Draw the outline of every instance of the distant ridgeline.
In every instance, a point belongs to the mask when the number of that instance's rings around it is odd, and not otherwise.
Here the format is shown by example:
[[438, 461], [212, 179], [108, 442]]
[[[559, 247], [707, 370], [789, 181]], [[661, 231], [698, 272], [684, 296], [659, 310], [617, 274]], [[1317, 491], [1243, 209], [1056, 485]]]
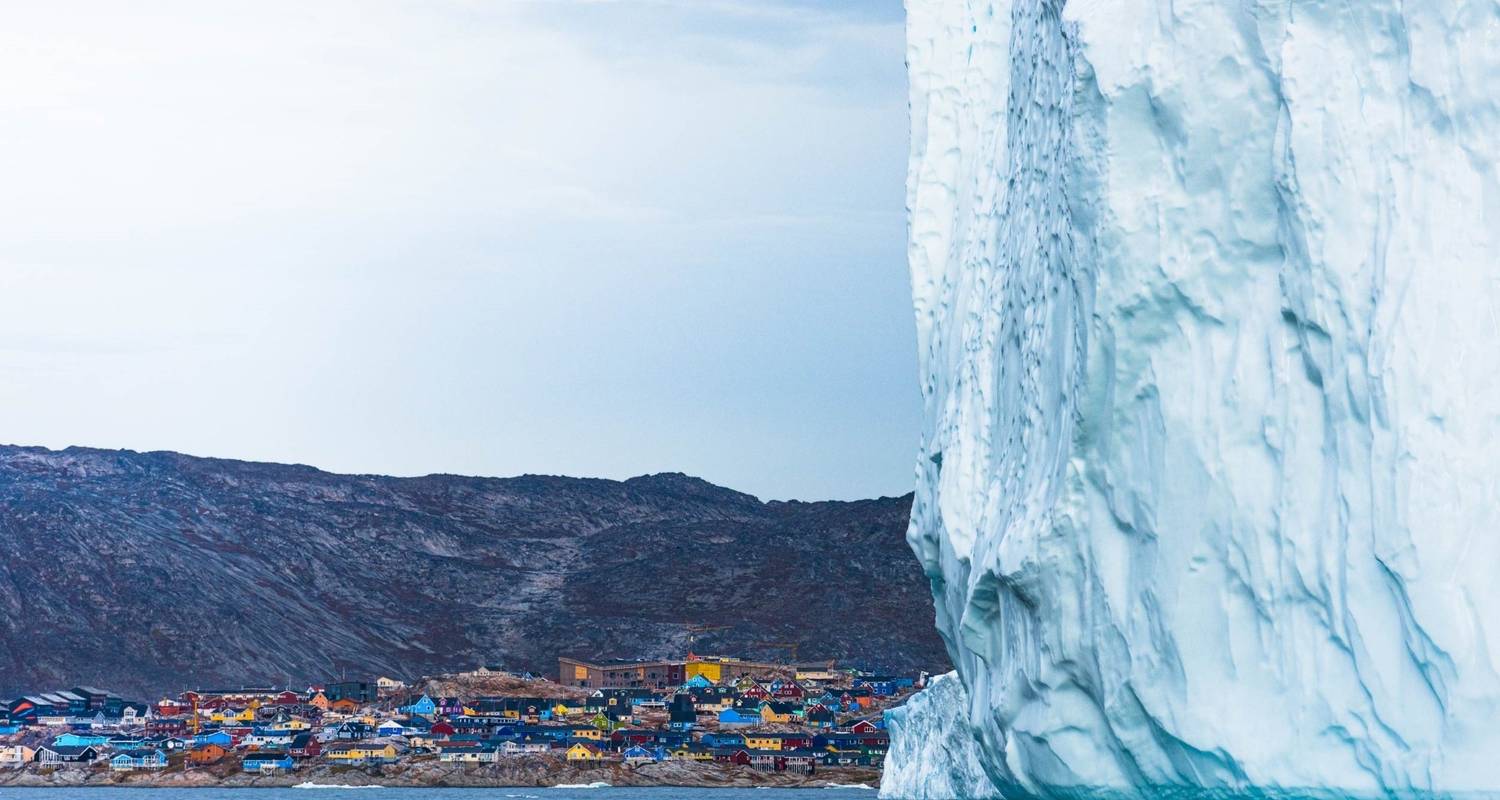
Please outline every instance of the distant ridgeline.
[[305, 685], [339, 675], [434, 674], [486, 664], [550, 674], [561, 656], [627, 652], [649, 658], [677, 657], [696, 646], [768, 660], [827, 660], [898, 672], [949, 668], [934, 623], [928, 583], [904, 542], [910, 496], [851, 502], [766, 502], [683, 475], [664, 474], [619, 481], [536, 476], [500, 479], [440, 475], [415, 478], [334, 475], [306, 467], [196, 458], [170, 453], [0, 447], [0, 631], [0, 694], [7, 696], [83, 684], [143, 697], [211, 684]]

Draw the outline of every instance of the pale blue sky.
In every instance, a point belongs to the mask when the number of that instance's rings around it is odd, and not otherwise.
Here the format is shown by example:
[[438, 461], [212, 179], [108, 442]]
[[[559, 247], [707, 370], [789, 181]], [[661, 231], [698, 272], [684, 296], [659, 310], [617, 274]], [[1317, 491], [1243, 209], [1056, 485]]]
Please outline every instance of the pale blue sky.
[[55, 446], [79, 444], [306, 463], [341, 472], [511, 474], [529, 472], [618, 477], [680, 470], [768, 498], [849, 498], [909, 491], [917, 423], [913, 328], [904, 258], [905, 86], [900, 3], [742, 0], [537, 0], [533, 2], [256, 2], [41, 3], [9, 8], [0, 35], [0, 285], [0, 441]]

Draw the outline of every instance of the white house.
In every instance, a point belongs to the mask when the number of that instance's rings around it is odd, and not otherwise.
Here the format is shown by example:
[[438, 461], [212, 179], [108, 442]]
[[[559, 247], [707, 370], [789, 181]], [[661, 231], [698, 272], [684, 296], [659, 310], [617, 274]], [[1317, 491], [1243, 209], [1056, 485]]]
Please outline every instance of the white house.
[[32, 761], [35, 757], [35, 750], [24, 745], [6, 745], [0, 747], [0, 769], [8, 769], [19, 768]]

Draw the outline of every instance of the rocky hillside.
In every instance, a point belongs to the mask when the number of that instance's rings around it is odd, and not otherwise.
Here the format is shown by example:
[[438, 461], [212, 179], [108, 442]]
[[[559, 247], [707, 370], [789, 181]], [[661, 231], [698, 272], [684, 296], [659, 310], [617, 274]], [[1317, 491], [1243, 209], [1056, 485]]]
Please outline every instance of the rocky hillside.
[[413, 676], [486, 664], [554, 673], [558, 654], [655, 657], [680, 654], [690, 645], [690, 626], [726, 626], [696, 633], [697, 650], [785, 657], [771, 642], [801, 642], [799, 659], [828, 658], [899, 668], [944, 668], [947, 661], [933, 627], [928, 585], [903, 539], [910, 497], [821, 503], [769, 503], [677, 473], [616, 481], [535, 476], [495, 479], [440, 475], [415, 478], [334, 475], [307, 467], [196, 458], [170, 453], [0, 447], [0, 694], [86, 683], [139, 694], [179, 690], [187, 685], [305, 682], [374, 673]]

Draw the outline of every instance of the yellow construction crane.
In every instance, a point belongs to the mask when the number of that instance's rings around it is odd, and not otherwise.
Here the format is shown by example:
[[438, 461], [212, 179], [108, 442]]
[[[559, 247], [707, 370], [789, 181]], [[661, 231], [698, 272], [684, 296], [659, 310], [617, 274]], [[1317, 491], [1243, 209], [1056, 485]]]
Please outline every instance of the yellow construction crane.
[[788, 651], [790, 655], [790, 659], [793, 665], [796, 663], [800, 644], [795, 642], [760, 642], [755, 646], [783, 649]]
[[684, 627], [688, 634], [688, 650], [692, 650], [699, 634], [711, 631], [728, 629], [733, 626], [727, 625], [710, 625], [702, 624], [684, 623]]

